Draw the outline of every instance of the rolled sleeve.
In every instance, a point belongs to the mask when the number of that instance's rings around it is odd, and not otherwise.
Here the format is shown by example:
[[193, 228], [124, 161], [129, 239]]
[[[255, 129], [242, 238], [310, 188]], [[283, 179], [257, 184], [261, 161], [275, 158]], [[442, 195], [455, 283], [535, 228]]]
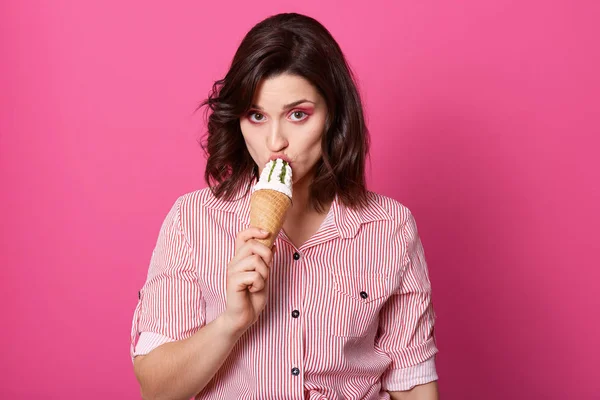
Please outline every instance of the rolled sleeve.
[[402, 280], [397, 291], [390, 298], [381, 310], [379, 332], [376, 342], [376, 347], [390, 357], [392, 361], [389, 367], [382, 376], [382, 389], [390, 391], [401, 391], [408, 390], [417, 385], [424, 384], [438, 379], [435, 366], [434, 355], [438, 352], [434, 332], [435, 315], [431, 298], [431, 287], [423, 248], [413, 216], [409, 213], [408, 219], [402, 228], [399, 238], [404, 249]]
[[194, 260], [192, 248], [182, 228], [180, 207], [182, 202], [181, 196], [171, 208], [161, 227], [156, 245], [152, 254], [146, 281], [139, 293], [139, 299], [135, 309], [132, 324], [130, 354], [132, 360], [138, 355], [145, 355], [164, 343], [181, 340], [190, 337], [205, 324], [205, 309], [198, 278], [198, 272]]
[[402, 369], [388, 369], [382, 377], [382, 389], [389, 391], [404, 391], [409, 390], [418, 385], [429, 383], [438, 379], [435, 363], [435, 357], [431, 357], [431, 358], [415, 366]]

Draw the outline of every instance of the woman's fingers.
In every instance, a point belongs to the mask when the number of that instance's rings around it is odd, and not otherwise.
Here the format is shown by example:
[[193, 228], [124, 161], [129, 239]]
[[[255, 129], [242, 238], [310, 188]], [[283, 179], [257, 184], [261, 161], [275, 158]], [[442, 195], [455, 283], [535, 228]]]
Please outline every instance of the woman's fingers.
[[232, 276], [231, 279], [231, 283], [236, 291], [241, 291], [248, 290], [253, 293], [260, 291], [264, 289], [266, 285], [265, 281], [260, 273], [256, 271], [247, 271], [245, 272], [241, 272]]
[[[255, 240], [256, 239], [267, 237], [269, 233], [258, 228], [253, 227], [239, 232], [236, 238], [236, 254], [228, 266], [228, 279], [233, 281], [237, 291], [247, 286], [251, 292], [260, 291], [265, 286], [265, 282], [269, 277], [269, 267], [272, 262], [275, 248], [274, 245], [271, 250], [263, 244]], [[245, 277], [246, 280], [256, 274], [260, 275], [260, 280], [253, 284], [249, 284], [245, 281], [240, 281], [241, 277]]]
[[236, 254], [236, 258], [240, 260], [253, 255], [257, 255], [261, 257], [265, 264], [270, 265], [272, 261], [273, 257], [272, 251], [263, 244], [253, 239], [251, 239], [244, 244], [239, 250], [238, 254]]
[[242, 272], [255, 271], [261, 274], [262, 278], [265, 280], [267, 280], [269, 276], [269, 267], [265, 263], [261, 257], [257, 255], [251, 255], [231, 266], [229, 270], [229, 274], [234, 274]]
[[236, 243], [235, 248], [237, 253], [242, 246], [248, 241], [252, 239], [264, 239], [269, 236], [269, 232], [266, 231], [259, 228], [253, 227], [248, 228], [237, 233], [236, 239]]

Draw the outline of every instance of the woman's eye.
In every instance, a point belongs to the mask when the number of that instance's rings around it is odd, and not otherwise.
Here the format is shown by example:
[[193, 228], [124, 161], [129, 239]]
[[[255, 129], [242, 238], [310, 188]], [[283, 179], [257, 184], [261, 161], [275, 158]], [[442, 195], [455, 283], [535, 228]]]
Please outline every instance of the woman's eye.
[[254, 112], [253, 112], [249, 114], [249, 117], [252, 122], [261, 122], [264, 118], [264, 116], [262, 114]]
[[[306, 113], [301, 111], [296, 111], [291, 114], [293, 120], [298, 121], [305, 119]], [[298, 119], [293, 119], [296, 118]]]

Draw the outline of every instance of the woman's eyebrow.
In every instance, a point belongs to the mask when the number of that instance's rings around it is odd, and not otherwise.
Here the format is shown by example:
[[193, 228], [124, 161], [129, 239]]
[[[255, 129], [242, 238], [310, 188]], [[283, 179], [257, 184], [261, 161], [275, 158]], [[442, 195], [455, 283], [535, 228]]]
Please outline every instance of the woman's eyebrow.
[[[312, 101], [306, 99], [302, 99], [283, 106], [282, 110], [287, 110], [305, 102], [308, 102], [314, 104], [312, 105], [316, 105], [316, 103]], [[257, 105], [254, 104], [253, 103], [251, 107], [259, 110], [263, 110], [263, 108]]]

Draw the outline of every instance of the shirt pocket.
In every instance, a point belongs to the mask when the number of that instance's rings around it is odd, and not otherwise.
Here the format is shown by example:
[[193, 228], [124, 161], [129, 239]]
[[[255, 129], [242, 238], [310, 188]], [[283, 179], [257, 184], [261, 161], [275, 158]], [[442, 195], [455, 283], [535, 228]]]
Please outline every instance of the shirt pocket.
[[332, 273], [333, 283], [330, 319], [331, 335], [345, 337], [363, 337], [369, 334], [375, 334], [378, 328], [379, 312], [382, 306], [391, 295], [393, 290], [387, 277], [380, 274], [359, 275]]

